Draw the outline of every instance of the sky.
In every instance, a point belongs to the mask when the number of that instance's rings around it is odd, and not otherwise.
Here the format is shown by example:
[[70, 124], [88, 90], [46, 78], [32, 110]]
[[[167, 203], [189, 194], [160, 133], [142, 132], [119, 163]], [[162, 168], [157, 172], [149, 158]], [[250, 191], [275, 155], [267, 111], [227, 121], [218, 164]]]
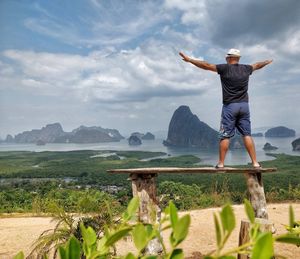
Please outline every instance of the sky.
[[296, 0], [148, 0], [55, 0], [48, 1], [9, 0], [0, 0], [0, 137], [5, 138], [7, 134], [15, 134], [28, 130], [41, 128], [47, 124], [59, 122], [65, 131], [69, 131], [81, 125], [118, 129], [125, 136], [135, 131], [144, 132], [167, 131], [173, 112], [181, 105], [188, 105], [193, 113], [213, 128], [218, 129], [222, 102], [220, 78], [217, 73], [200, 69], [183, 61], [177, 53], [181, 51], [193, 57], [215, 64], [225, 63], [226, 52], [231, 48], [239, 48], [242, 56], [240, 63], [250, 64], [267, 59], [274, 59], [272, 64], [251, 74], [249, 85], [252, 128], [270, 127], [283, 125], [300, 132], [300, 87], [300, 1]]

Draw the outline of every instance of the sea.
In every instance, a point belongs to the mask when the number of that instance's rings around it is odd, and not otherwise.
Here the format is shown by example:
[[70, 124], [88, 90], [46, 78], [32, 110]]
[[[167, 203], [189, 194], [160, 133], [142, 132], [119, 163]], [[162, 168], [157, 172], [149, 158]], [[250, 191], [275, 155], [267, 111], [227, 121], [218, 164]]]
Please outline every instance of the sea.
[[[125, 138], [119, 142], [99, 143], [89, 144], [59, 143], [48, 143], [42, 146], [38, 146], [34, 144], [14, 144], [0, 143], [0, 151], [31, 151], [35, 152], [52, 151], [61, 151], [84, 150], [94, 150], [105, 151], [109, 150], [116, 151], [156, 151], [165, 152], [167, 156], [194, 155], [201, 159], [200, 165], [215, 165], [218, 160], [218, 150], [208, 150], [197, 148], [181, 148], [167, 147], [162, 144], [163, 139], [147, 140], [143, 140], [142, 146], [130, 146], [127, 140]], [[277, 138], [253, 137], [255, 144], [258, 161], [271, 160], [275, 158], [266, 154], [268, 153], [284, 153], [286, 154], [300, 156], [300, 151], [293, 151], [292, 148], [291, 142], [300, 136], [295, 137]], [[235, 165], [246, 165], [251, 162], [247, 152], [245, 149], [238, 149], [234, 150], [229, 150], [227, 154], [225, 162], [226, 166]], [[278, 149], [273, 151], [264, 151], [263, 147], [266, 142], [268, 142], [272, 145], [278, 147]]]

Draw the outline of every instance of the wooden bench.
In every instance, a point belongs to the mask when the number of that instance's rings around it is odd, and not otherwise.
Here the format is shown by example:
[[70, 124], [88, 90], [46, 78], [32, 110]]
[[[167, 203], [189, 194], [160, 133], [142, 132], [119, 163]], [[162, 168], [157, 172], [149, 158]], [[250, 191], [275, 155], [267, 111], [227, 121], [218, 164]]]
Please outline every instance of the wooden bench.
[[[108, 170], [109, 173], [114, 174], [129, 174], [129, 178], [132, 183], [132, 188], [133, 196], [138, 196], [140, 201], [139, 214], [138, 212], [139, 220], [145, 223], [160, 222], [161, 212], [156, 192], [156, 185], [155, 180], [158, 174], [166, 174], [170, 173], [174, 174], [239, 174], [241, 173], [245, 175], [247, 186], [250, 196], [250, 201], [254, 210], [256, 218], [268, 219], [268, 215], [262, 177], [262, 173], [269, 173], [276, 172], [277, 168], [261, 168], [257, 169], [251, 168], [238, 168], [226, 167], [221, 169], [217, 169], [213, 167], [183, 168], [173, 167], [159, 167], [155, 168], [146, 168], [122, 169]], [[148, 247], [150, 254], [159, 252], [160, 247], [154, 243]]]

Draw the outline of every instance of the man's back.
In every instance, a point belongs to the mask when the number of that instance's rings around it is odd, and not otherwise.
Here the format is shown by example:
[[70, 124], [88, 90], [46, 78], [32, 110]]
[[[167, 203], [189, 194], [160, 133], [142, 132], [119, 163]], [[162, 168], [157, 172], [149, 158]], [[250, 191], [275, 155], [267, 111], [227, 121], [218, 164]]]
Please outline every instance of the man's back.
[[251, 65], [246, 65], [235, 63], [237, 64], [222, 64], [216, 65], [217, 71], [220, 76], [222, 85], [223, 100], [223, 104], [235, 103], [244, 102], [248, 102], [248, 85], [249, 77], [252, 73], [253, 69]]

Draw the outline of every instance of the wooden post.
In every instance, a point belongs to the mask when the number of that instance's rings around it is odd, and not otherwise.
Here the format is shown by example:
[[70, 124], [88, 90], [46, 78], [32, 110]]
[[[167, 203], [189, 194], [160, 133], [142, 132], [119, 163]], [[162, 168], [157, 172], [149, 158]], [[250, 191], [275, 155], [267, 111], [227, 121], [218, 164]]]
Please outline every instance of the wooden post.
[[[156, 224], [156, 223], [160, 224], [161, 215], [161, 211], [158, 200], [156, 194], [156, 188], [155, 179], [157, 176], [157, 174], [133, 174], [129, 175], [132, 182], [132, 188], [133, 196], [137, 196], [140, 200], [140, 204], [139, 208], [138, 217], [141, 222], [146, 223]], [[145, 252], [147, 254], [155, 254], [153, 255], [162, 254], [163, 250], [162, 246], [158, 239], [154, 239], [149, 242]]]
[[[247, 218], [247, 220], [242, 220], [241, 223], [240, 231], [239, 236], [239, 246], [245, 244], [250, 241], [249, 230], [250, 232], [250, 222]], [[272, 230], [273, 224], [268, 221], [267, 219], [257, 218], [255, 220], [256, 223], [260, 224], [260, 231], [263, 232], [272, 232]], [[249, 255], [245, 254], [238, 254], [237, 258], [240, 259], [246, 259], [250, 258]]]
[[259, 172], [255, 173], [245, 173], [249, 193], [250, 195], [250, 201], [254, 210], [256, 219], [257, 218], [261, 218], [268, 219], [268, 217], [266, 201], [263, 184], [262, 179], [262, 174]]

